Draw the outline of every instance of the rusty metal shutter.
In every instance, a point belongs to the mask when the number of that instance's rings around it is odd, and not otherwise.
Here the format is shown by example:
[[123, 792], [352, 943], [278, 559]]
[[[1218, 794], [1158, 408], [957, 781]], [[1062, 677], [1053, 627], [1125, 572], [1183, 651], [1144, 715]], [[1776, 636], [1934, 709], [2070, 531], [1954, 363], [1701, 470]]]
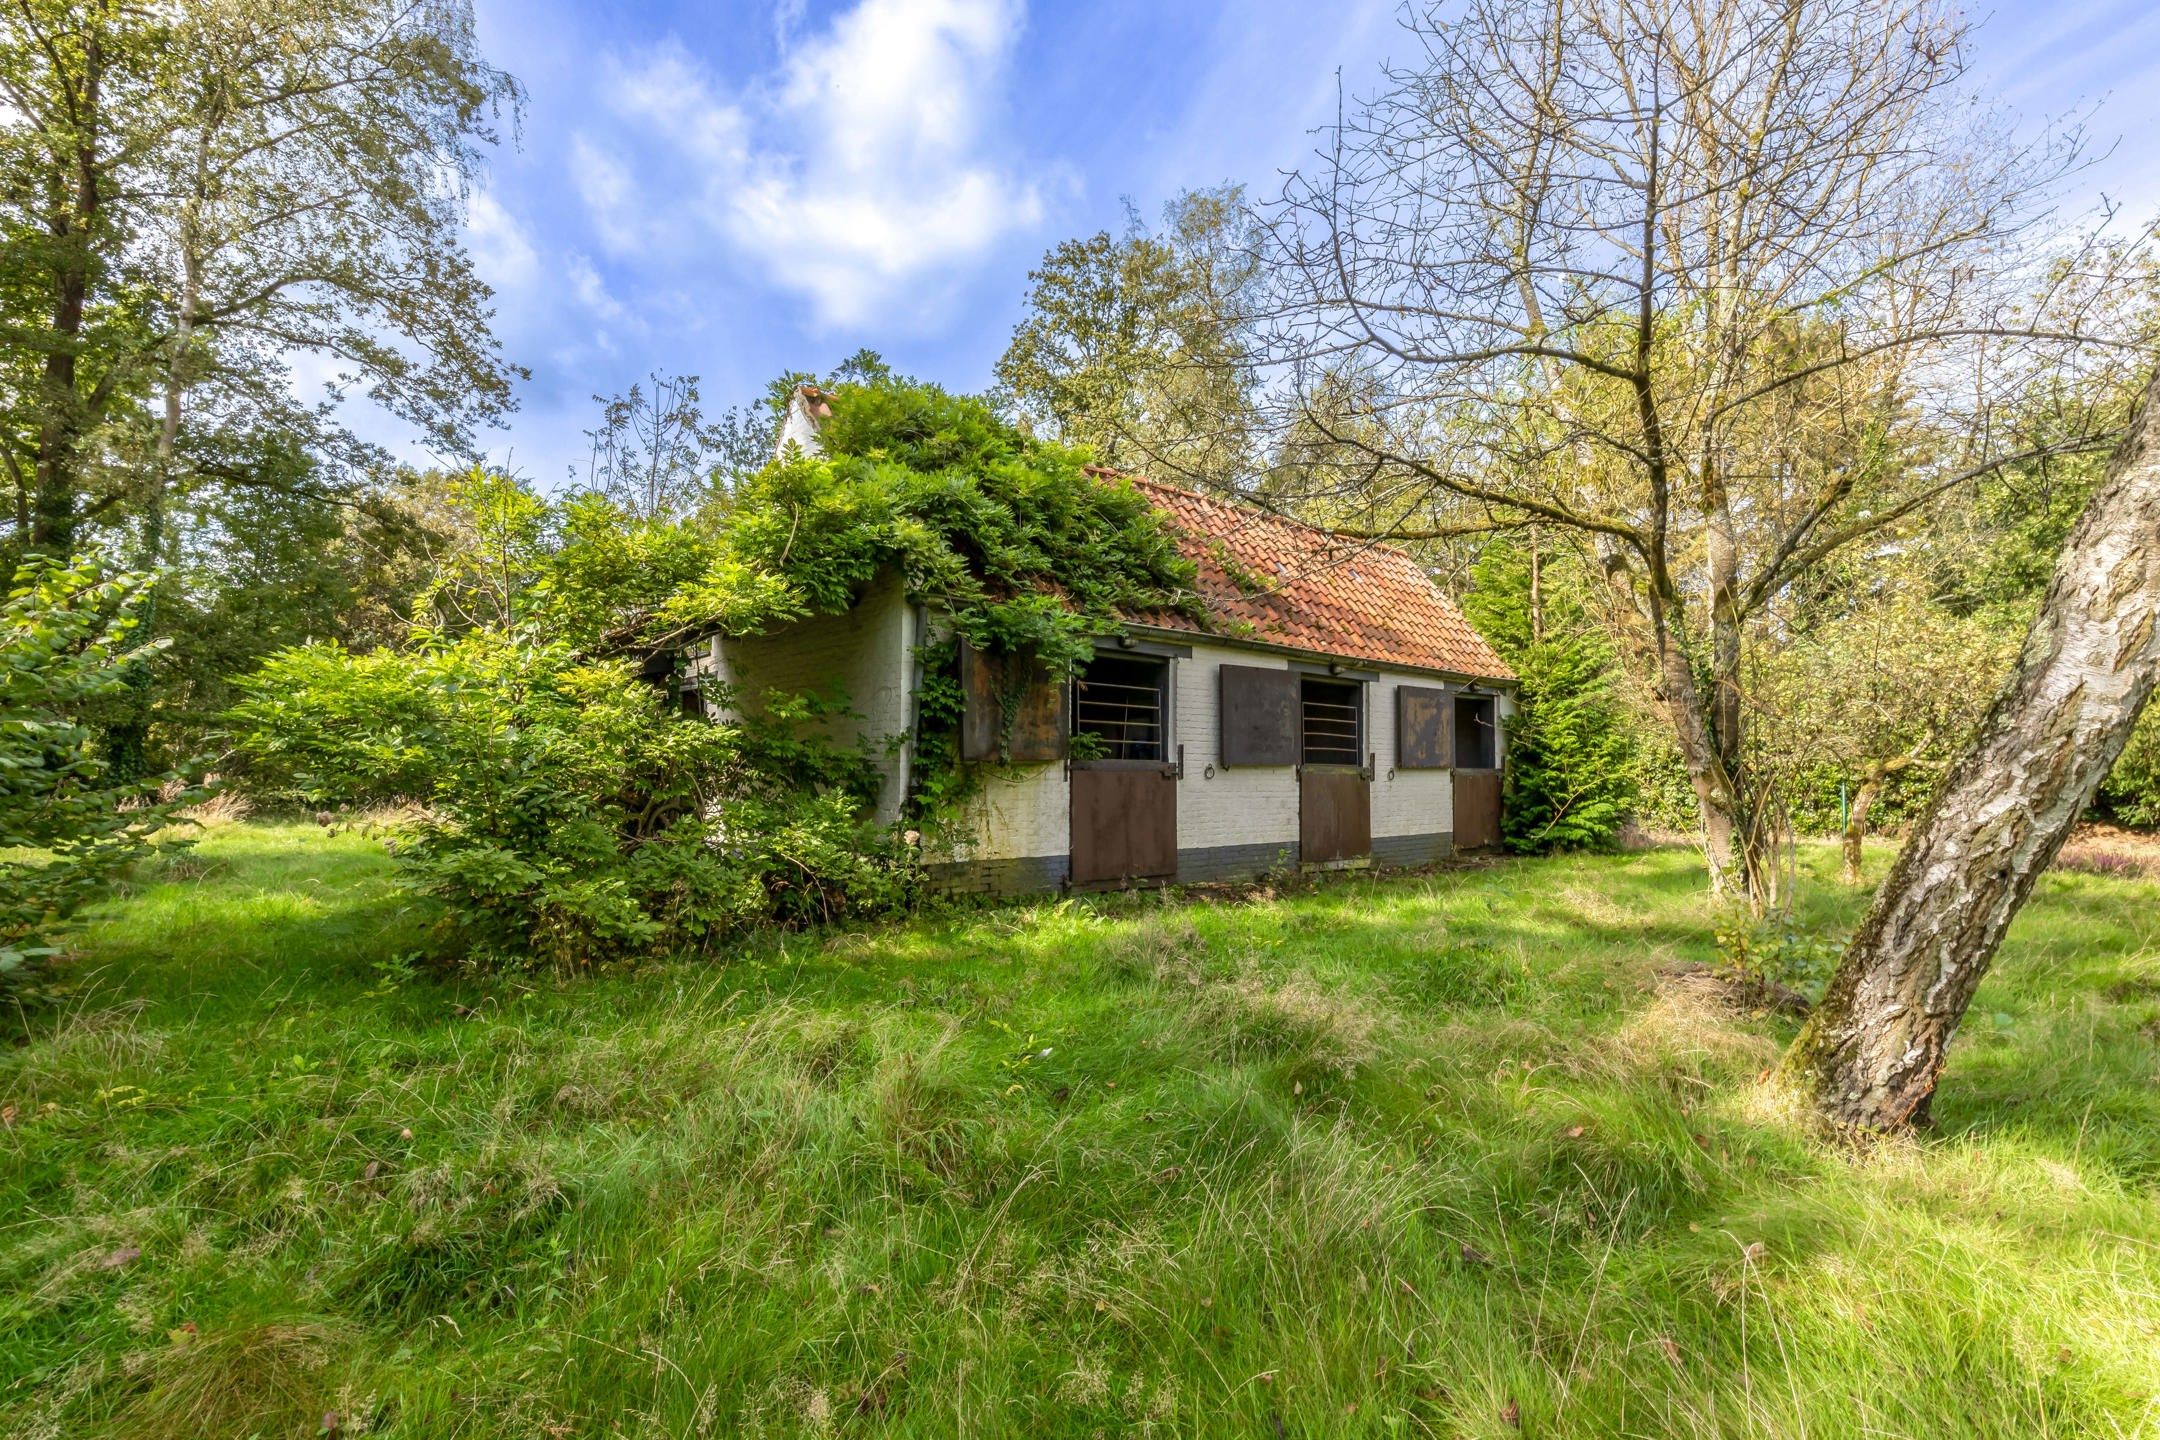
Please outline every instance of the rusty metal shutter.
[[1453, 705], [1450, 691], [1434, 687], [1398, 686], [1396, 690], [1397, 730], [1397, 767], [1405, 769], [1447, 769], [1453, 764]]
[[[983, 653], [963, 640], [960, 649], [960, 677], [964, 703], [960, 729], [961, 759], [972, 761], [1008, 760], [1015, 763], [1033, 763], [1059, 759], [1066, 753], [1066, 685], [1035, 657], [1009, 657]], [[1009, 733], [1009, 753], [1000, 754], [1000, 741], [1006, 729], [1002, 703], [1008, 666], [1024, 663], [1030, 671]]]
[[1220, 760], [1223, 765], [1289, 766], [1297, 763], [1299, 738], [1299, 675], [1288, 670], [1225, 664], [1220, 667]]

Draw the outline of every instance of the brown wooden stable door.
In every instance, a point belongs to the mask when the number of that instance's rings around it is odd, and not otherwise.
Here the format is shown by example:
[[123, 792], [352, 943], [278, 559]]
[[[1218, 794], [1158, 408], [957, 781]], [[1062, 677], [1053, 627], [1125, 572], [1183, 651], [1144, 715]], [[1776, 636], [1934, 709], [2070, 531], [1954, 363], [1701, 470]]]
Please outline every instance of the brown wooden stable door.
[[1177, 868], [1177, 767], [1172, 763], [1167, 731], [1170, 671], [1167, 658], [1105, 651], [1078, 668], [1073, 677], [1072, 732], [1075, 759], [1070, 770], [1071, 884], [1082, 886], [1173, 879]]
[[1364, 688], [1357, 682], [1308, 675], [1301, 680], [1300, 855], [1302, 863], [1319, 864], [1367, 857], [1371, 853], [1370, 782], [1360, 762], [1365, 756]]
[[1457, 770], [1454, 775], [1454, 845], [1459, 851], [1496, 847], [1500, 843], [1501, 775], [1498, 770]]
[[1300, 858], [1303, 863], [1317, 864], [1369, 856], [1371, 850], [1370, 781], [1356, 768], [1326, 768], [1307, 765], [1300, 773]]
[[1175, 765], [1149, 761], [1101, 760], [1074, 764], [1071, 773], [1071, 882], [1075, 885], [1099, 885], [1131, 880], [1167, 880], [1175, 877], [1177, 862], [1177, 783]]

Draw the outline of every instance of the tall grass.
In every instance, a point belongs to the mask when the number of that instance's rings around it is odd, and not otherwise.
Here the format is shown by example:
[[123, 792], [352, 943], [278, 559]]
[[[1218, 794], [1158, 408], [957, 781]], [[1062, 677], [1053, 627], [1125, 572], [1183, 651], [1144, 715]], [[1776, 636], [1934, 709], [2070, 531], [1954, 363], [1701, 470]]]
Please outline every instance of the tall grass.
[[[1857, 1154], [1827, 1149], [1765, 1103], [1756, 1084], [1791, 1022], [1740, 1010], [1685, 967], [1715, 958], [1693, 864], [1683, 852], [1509, 863], [1227, 903], [1048, 901], [854, 933], [769, 939], [725, 966], [667, 965], [572, 983], [435, 979], [402, 960], [425, 942], [365, 836], [228, 824], [107, 911], [81, 944], [74, 1002], [0, 1063], [0, 1433], [11, 1435], [1044, 1435], [2115, 1436], [2160, 1430], [2160, 885], [2097, 875], [2049, 876], [1961, 1035], [1931, 1135]], [[1856, 913], [1812, 853], [1801, 923], [1828, 933]]]

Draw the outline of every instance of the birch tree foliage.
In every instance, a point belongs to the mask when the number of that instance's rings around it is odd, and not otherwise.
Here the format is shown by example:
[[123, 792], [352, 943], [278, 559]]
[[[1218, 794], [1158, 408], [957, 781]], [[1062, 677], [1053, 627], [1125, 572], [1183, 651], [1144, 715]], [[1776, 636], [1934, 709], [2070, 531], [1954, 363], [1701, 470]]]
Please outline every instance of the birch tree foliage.
[[[1674, 0], [1472, 0], [1407, 16], [1409, 60], [1387, 70], [1378, 94], [1346, 109], [1269, 214], [1270, 361], [1280, 368], [1285, 421], [1309, 427], [1347, 452], [1336, 479], [1379, 498], [1400, 531], [1536, 521], [1586, 537], [1609, 584], [1629, 663], [1652, 688], [1690, 775], [1717, 889], [1762, 901], [1776, 874], [1771, 797], [1749, 767], [1747, 645], [1771, 603], [1833, 558], [2015, 458], [2103, 447], [2118, 415], [2078, 412], [2036, 435], [2011, 404], [2032, 376], [2120, 363], [2086, 301], [2107, 288], [2112, 250], [2062, 250], [2036, 219], [2081, 152], [2075, 133], [2021, 146], [1971, 103], [1961, 77], [1961, 21], [1936, 0], [1745, 0], [1705, 7]], [[1334, 424], [1320, 398], [1347, 368], [1378, 393], [1355, 427]]]
[[[260, 482], [259, 450], [296, 436], [340, 481], [382, 458], [353, 432], [339, 401], [357, 392], [452, 453], [471, 450], [475, 429], [510, 409], [512, 376], [489, 329], [489, 291], [474, 273], [460, 241], [469, 188], [499, 122], [520, 101], [515, 82], [480, 57], [464, 0], [299, 0], [274, 6], [212, 0], [148, 7], [105, 0], [29, 0], [0, 14], [0, 171], [0, 321], [11, 341], [0, 369], [0, 462], [13, 489], [13, 542], [59, 553], [89, 528], [147, 516], [146, 549], [159, 551], [163, 502], [174, 484]], [[295, 397], [294, 365], [333, 377], [318, 400]]]

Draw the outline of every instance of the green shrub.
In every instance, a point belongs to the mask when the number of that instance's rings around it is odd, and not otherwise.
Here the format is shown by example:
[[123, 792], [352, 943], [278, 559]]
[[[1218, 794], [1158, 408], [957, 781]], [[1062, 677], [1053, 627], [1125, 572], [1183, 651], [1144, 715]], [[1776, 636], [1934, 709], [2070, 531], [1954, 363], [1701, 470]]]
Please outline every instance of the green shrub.
[[2125, 748], [2099, 792], [2099, 813], [2121, 824], [2140, 827], [2160, 827], [2160, 704], [2148, 704]]
[[0, 994], [19, 996], [29, 988], [36, 963], [52, 953], [55, 934], [76, 911], [103, 892], [115, 872], [148, 851], [155, 833], [171, 824], [173, 808], [195, 796], [184, 794], [157, 801], [171, 775], [118, 781], [97, 749], [84, 711], [126, 689], [131, 665], [146, 659], [155, 646], [130, 644], [148, 577], [109, 571], [93, 557], [65, 563], [32, 556], [18, 568], [0, 614], [0, 803]]
[[354, 656], [335, 646], [303, 647], [276, 655], [247, 685], [249, 697], [234, 713], [241, 748], [259, 779], [311, 804], [345, 804], [396, 794], [424, 807], [399, 827], [396, 855], [412, 886], [441, 904], [444, 927], [465, 959], [485, 964], [584, 965], [653, 952], [699, 952], [753, 925], [803, 923], [898, 908], [914, 891], [904, 853], [868, 821], [878, 779], [868, 756], [804, 737], [819, 704], [776, 697], [751, 724], [719, 724], [678, 715], [629, 663], [582, 660], [563, 645], [534, 643], [488, 630], [398, 653]]
[[1608, 847], [1638, 804], [1637, 743], [1614, 693], [1615, 662], [1608, 645], [1585, 633], [1529, 646], [1514, 661], [1521, 680], [1517, 712], [1509, 732], [1509, 769], [1502, 824], [1504, 842], [1510, 849], [1525, 853]]

